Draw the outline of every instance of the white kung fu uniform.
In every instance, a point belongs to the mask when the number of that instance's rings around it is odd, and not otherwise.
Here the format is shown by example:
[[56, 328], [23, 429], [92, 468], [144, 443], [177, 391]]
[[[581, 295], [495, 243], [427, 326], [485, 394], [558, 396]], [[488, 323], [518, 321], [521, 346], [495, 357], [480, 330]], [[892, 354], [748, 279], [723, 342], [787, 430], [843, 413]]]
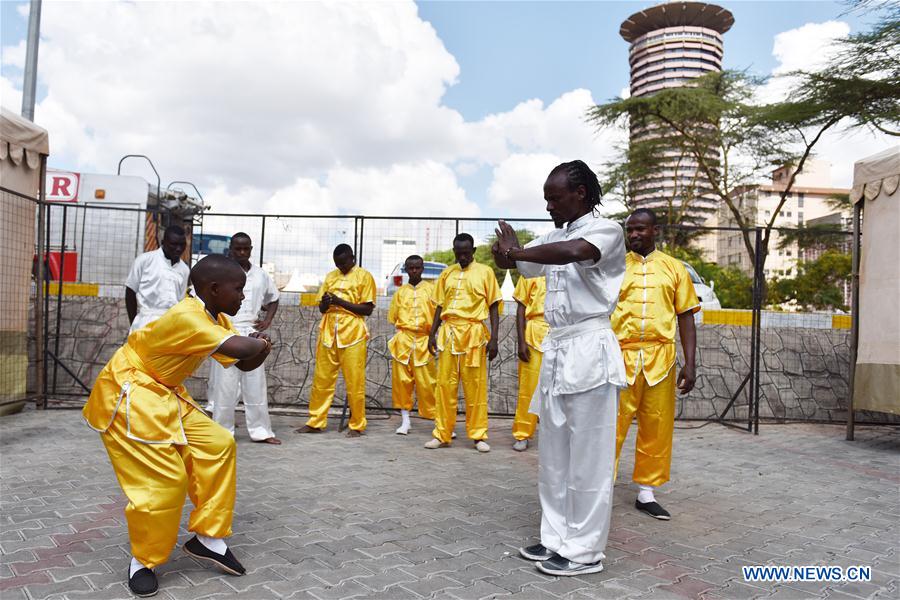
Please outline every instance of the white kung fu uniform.
[[186, 297], [190, 268], [180, 259], [174, 264], [164, 255], [163, 248], [141, 254], [135, 261], [124, 284], [136, 293], [138, 312], [130, 327], [129, 334], [145, 326], [159, 318], [170, 308]]
[[530, 242], [527, 247], [562, 241], [583, 239], [600, 250], [602, 259], [562, 265], [546, 265], [517, 261], [517, 268], [524, 277], [546, 276], [545, 318], [551, 330], [542, 344], [543, 360], [537, 389], [533, 398], [530, 411], [540, 417], [539, 460], [539, 495], [542, 509], [541, 544], [573, 562], [589, 564], [603, 559], [609, 531], [613, 496], [618, 391], [626, 385], [623, 357], [609, 319], [616, 305], [625, 270], [625, 246], [621, 225], [590, 213], [569, 224], [566, 228], [554, 230]]
[[[263, 365], [247, 373], [235, 368], [226, 369], [215, 361], [210, 361], [210, 370], [208, 388], [209, 400], [207, 410], [211, 411], [214, 420], [234, 434], [234, 414], [239, 398], [243, 400], [247, 430], [252, 440], [259, 441], [275, 437], [268, 412], [266, 375]], [[241, 336], [246, 336], [255, 331], [254, 324], [262, 307], [279, 300], [279, 293], [272, 278], [260, 268], [251, 264], [250, 270], [246, 274], [245, 297], [238, 312], [232, 319], [233, 326]]]

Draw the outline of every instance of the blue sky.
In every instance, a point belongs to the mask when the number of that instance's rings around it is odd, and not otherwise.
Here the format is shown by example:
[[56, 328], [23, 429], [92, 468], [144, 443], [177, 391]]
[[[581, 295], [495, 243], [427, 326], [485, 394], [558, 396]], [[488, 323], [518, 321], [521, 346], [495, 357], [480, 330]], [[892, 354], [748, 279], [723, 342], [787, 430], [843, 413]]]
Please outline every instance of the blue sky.
[[[581, 87], [591, 90], [597, 101], [616, 96], [627, 83], [627, 43], [618, 36], [619, 24], [631, 14], [654, 3], [639, 2], [532, 2], [426, 1], [417, 3], [420, 16], [434, 26], [441, 39], [460, 65], [461, 75], [457, 84], [449, 88], [444, 98], [445, 104], [460, 111], [468, 119], [479, 119], [490, 113], [504, 111], [525, 98], [539, 98], [548, 102], [568, 90]], [[865, 24], [858, 14], [845, 14], [848, 6], [843, 2], [817, 1], [744, 1], [721, 3], [735, 14], [735, 25], [726, 35], [725, 65], [729, 68], [768, 74], [776, 64], [772, 54], [772, 40], [776, 34], [810, 23], [839, 18], [855, 30]], [[18, 14], [29, 3], [4, 0], [0, 2], [3, 46], [15, 45], [26, 36], [27, 24]], [[3, 64], [3, 74], [17, 76], [19, 71]]]
[[[419, 15], [433, 24], [448, 50], [455, 56], [461, 67], [460, 81], [447, 92], [443, 101], [470, 119], [478, 119], [490, 113], [506, 110], [525, 98], [539, 98], [548, 102], [568, 90], [581, 87], [591, 90], [596, 101], [618, 96], [628, 82], [628, 45], [618, 34], [620, 24], [633, 13], [654, 3], [638, 2], [419, 2]], [[812, 22], [823, 22], [836, 18], [847, 9], [842, 2], [743, 2], [722, 2], [735, 16], [735, 25], [725, 36], [725, 66], [767, 75], [777, 63], [771, 54], [774, 35]], [[859, 19], [855, 14], [840, 18], [854, 28], [859, 26]]]
[[[578, 157], [600, 166], [622, 137], [593, 133], [582, 120], [587, 106], [619, 95], [628, 84], [627, 43], [617, 35], [622, 20], [653, 2], [391, 2], [348, 5], [338, 3], [44, 2], [36, 120], [51, 130], [51, 167], [86, 172], [113, 173], [119, 157], [131, 153], [150, 154], [165, 180], [193, 180], [219, 208], [290, 212], [319, 211], [393, 213], [407, 209], [400, 196], [426, 214], [494, 215], [518, 209], [526, 195], [533, 203], [548, 165]], [[735, 25], [725, 36], [725, 66], [765, 76], [784, 64], [809, 66], [833, 36], [864, 27], [863, 17], [846, 13], [844, 2], [722, 2], [735, 16]], [[19, 12], [28, 3], [1, 1], [3, 60], [0, 87], [3, 105], [18, 112], [26, 21]], [[845, 182], [855, 156], [872, 145], [865, 140], [850, 148], [840, 140], [823, 144], [826, 158], [838, 167], [832, 177]], [[253, 158], [274, 151], [277, 158], [259, 166]], [[783, 38], [781, 57], [772, 56], [778, 34]], [[371, 190], [383, 190], [374, 201]]]

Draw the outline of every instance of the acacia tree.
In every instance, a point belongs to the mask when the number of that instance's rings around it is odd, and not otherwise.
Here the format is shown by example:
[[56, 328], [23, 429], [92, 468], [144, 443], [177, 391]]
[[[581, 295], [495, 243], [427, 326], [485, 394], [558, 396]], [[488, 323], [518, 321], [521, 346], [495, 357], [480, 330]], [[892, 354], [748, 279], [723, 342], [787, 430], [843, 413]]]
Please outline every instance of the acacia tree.
[[[797, 175], [803, 168], [815, 145], [826, 131], [838, 122], [842, 116], [834, 115], [815, 128], [811, 135], [805, 131], [804, 115], [808, 113], [805, 106], [759, 105], [753, 102], [755, 92], [761, 82], [742, 73], [726, 71], [708, 74], [693, 81], [690, 87], [666, 89], [652, 95], [619, 99], [594, 107], [589, 114], [589, 120], [597, 127], [623, 126], [627, 120], [630, 126], [671, 132], [671, 136], [680, 140], [680, 146], [685, 149], [717, 199], [727, 206], [742, 234], [745, 248], [753, 264], [755, 252], [751, 231], [756, 226], [755, 213], [747, 214], [738, 203], [738, 192], [751, 187], [777, 166], [791, 165], [789, 177], [770, 219], [765, 225], [760, 251], [764, 262], [777, 214], [787, 201]], [[642, 148], [629, 157], [642, 157], [659, 151], [665, 137], [633, 140], [632, 146]], [[639, 174], [644, 167], [636, 165], [630, 172]]]
[[[684, 225], [695, 226], [703, 224], [695, 216], [694, 201], [704, 193], [702, 172], [692, 163], [690, 152], [681, 139], [675, 136], [657, 136], [637, 144], [631, 144], [619, 148], [617, 158], [605, 164], [601, 186], [606, 196], [621, 202], [626, 209], [619, 220], [624, 221], [628, 214], [639, 206], [637, 197], [642, 194], [654, 194], [663, 200], [665, 206], [662, 211], [657, 210], [657, 216], [663, 228], [664, 244], [669, 247], [688, 247], [692, 239], [698, 236], [701, 232], [679, 227]], [[658, 176], [667, 171], [668, 175]]]
[[662, 131], [664, 135], [631, 141], [636, 150], [628, 153], [626, 164], [617, 172], [633, 178], [651, 169], [664, 141], [677, 139], [681, 147], [686, 149], [718, 200], [725, 205], [741, 229], [744, 245], [752, 264], [756, 250], [749, 230], [757, 226], [755, 212], [745, 214], [738, 203], [739, 191], [752, 188], [776, 167], [790, 166], [787, 180], [769, 220], [764, 224], [760, 253], [764, 265], [776, 218], [789, 198], [796, 179], [824, 134], [841, 123], [851, 127], [868, 126], [891, 135], [898, 135], [900, 94], [900, 10], [896, 5], [883, 12], [881, 19], [869, 32], [850, 36], [838, 42], [838, 51], [826, 69], [816, 73], [791, 73], [795, 84], [785, 101], [766, 104], [756, 101], [756, 93], [763, 81], [739, 72], [730, 71], [711, 73], [692, 81], [689, 87], [664, 89], [652, 95], [613, 100], [589, 110], [588, 120], [598, 128], [628, 126], [649, 131]]

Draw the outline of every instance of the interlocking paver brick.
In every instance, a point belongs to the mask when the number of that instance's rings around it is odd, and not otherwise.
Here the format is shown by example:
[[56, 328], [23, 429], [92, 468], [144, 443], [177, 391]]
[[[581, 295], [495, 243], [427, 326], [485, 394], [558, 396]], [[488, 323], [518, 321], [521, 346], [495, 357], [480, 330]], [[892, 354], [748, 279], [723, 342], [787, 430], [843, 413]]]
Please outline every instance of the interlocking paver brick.
[[[859, 427], [857, 443], [845, 443], [840, 427], [808, 425], [764, 426], [758, 437], [715, 426], [697, 430], [677, 430], [672, 482], [660, 490], [659, 499], [673, 514], [673, 521], [661, 524], [633, 510], [635, 486], [622, 475], [614, 491], [615, 504], [604, 573], [567, 579], [546, 577], [516, 554], [519, 546], [536, 542], [541, 520], [536, 487], [536, 452], [516, 453], [501, 442], [490, 455], [479, 455], [463, 442], [442, 453], [421, 449], [431, 430], [424, 423], [406, 437], [391, 435], [397, 420], [371, 420], [370, 435], [355, 444], [333, 430], [315, 438], [287, 433], [298, 418], [273, 417], [273, 423], [286, 443], [278, 449], [249, 443], [239, 426], [238, 497], [230, 547], [249, 569], [246, 577], [234, 578], [200, 565], [177, 550], [159, 570], [162, 599], [243, 597], [278, 598], [476, 598], [494, 596], [531, 600], [541, 598], [753, 598], [773, 595], [896, 598], [900, 566], [900, 503], [896, 497], [898, 441], [889, 428]], [[0, 519], [0, 583], [4, 598], [29, 593], [31, 598], [127, 598], [125, 582], [130, 550], [123, 512], [125, 503], [98, 438], [86, 431], [77, 412], [28, 412], [0, 419], [0, 434], [38, 426], [56, 441], [52, 449], [38, 436], [0, 436], [0, 452], [4, 457]], [[873, 580], [867, 583], [746, 584], [739, 568], [746, 564], [872, 566]], [[191, 504], [186, 502], [179, 546], [191, 535], [185, 528]], [[623, 453], [620, 476], [633, 466], [633, 451]], [[509, 421], [491, 419], [492, 432], [509, 427]]]
[[402, 584], [401, 587], [423, 597], [428, 598], [437, 593], [444, 592], [449, 589], [462, 587], [463, 585], [442, 575], [436, 575], [426, 579], [421, 579], [415, 582], [411, 583]]

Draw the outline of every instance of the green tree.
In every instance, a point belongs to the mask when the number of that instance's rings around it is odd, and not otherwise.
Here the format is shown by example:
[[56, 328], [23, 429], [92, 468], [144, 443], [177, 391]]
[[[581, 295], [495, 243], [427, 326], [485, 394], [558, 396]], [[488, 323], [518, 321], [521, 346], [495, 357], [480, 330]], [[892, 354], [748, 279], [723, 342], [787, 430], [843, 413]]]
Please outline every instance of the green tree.
[[845, 288], [850, 279], [851, 269], [851, 257], [847, 253], [832, 249], [824, 252], [813, 261], [799, 261], [797, 265], [797, 275], [792, 278], [777, 279], [770, 285], [770, 301], [775, 304], [793, 303], [800, 308], [818, 310], [849, 310], [849, 306], [845, 303]]
[[611, 100], [588, 111], [588, 120], [598, 128], [618, 127], [652, 134], [633, 140], [624, 161], [611, 174], [628, 180], [625, 188], [641, 184], [641, 176], [684, 152], [700, 172], [713, 195], [726, 206], [737, 226], [743, 229], [743, 243], [752, 263], [756, 252], [750, 230], [757, 226], [755, 210], [746, 211], [739, 202], [742, 191], [751, 189], [776, 167], [789, 166], [789, 174], [774, 210], [765, 224], [760, 250], [764, 266], [775, 221], [790, 196], [796, 179], [823, 135], [843, 121], [851, 127], [870, 126], [895, 135], [900, 92], [897, 9], [893, 9], [870, 32], [843, 39], [835, 63], [820, 73], [794, 73], [794, 86], [785, 101], [763, 104], [757, 102], [757, 93], [764, 80], [733, 71], [711, 73], [693, 80], [688, 87], [665, 89], [650, 95]]
[[701, 252], [697, 249], [680, 246], [660, 246], [662, 251], [674, 257], [689, 263], [708, 284], [714, 284], [714, 290], [723, 308], [738, 309], [752, 309], [752, 278], [735, 267], [722, 267], [715, 263], [704, 260]]
[[[488, 265], [493, 269], [498, 281], [502, 283], [505, 273], [505, 269], [500, 269], [495, 263], [490, 249], [496, 240], [496, 235], [489, 236], [484, 244], [476, 246], [475, 253], [475, 260], [480, 263]], [[456, 262], [452, 249], [429, 252], [424, 256], [425, 260], [445, 263], [449, 265]], [[527, 229], [518, 229], [516, 232], [520, 241], [523, 245], [537, 237], [534, 233]], [[512, 269], [511, 274], [514, 283], [517, 283], [519, 276], [518, 270]]]

